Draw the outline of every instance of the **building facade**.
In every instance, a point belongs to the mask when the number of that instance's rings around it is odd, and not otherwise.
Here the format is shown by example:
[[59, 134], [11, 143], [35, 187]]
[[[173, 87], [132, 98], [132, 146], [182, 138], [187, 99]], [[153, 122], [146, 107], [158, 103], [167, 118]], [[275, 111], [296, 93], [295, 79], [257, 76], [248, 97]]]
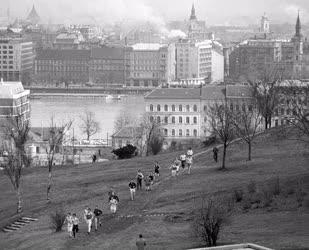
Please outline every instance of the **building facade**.
[[210, 40], [206, 40], [202, 42], [195, 43], [188, 39], [181, 39], [176, 44], [176, 79], [197, 78], [202, 78], [207, 79], [208, 82], [223, 81], [224, 77], [224, 65], [223, 46], [217, 42]]
[[33, 46], [32, 42], [26, 42], [20, 39], [4, 38], [0, 38], [0, 78], [4, 78], [4, 81], [21, 81], [24, 83], [29, 83], [32, 75], [34, 56], [33, 51]]
[[90, 54], [90, 50], [70, 50], [48, 49], [38, 51], [37, 56], [35, 60], [34, 69], [35, 81], [42, 83], [64, 83], [68, 84], [73, 83], [87, 83], [89, 80], [89, 70]]
[[155, 87], [171, 81], [175, 79], [175, 48], [173, 44], [168, 45], [156, 44], [148, 44], [136, 44], [130, 47], [126, 47], [126, 56], [125, 60], [128, 68], [125, 70], [129, 73], [126, 76], [126, 86]]
[[30, 99], [29, 101], [30, 91], [28, 90], [24, 90], [23, 86], [21, 82], [5, 82], [1, 80], [0, 85], [0, 125], [3, 125], [8, 118], [12, 118], [20, 116], [25, 120], [30, 120]]
[[247, 108], [252, 108], [252, 94], [250, 86], [238, 85], [207, 85], [201, 88], [170, 88], [156, 89], [149, 94], [145, 96], [146, 112], [150, 120], [155, 122], [160, 125], [167, 144], [169, 144], [173, 141], [178, 141], [199, 140], [208, 136], [212, 133], [209, 122], [210, 120], [208, 111], [215, 103], [223, 103], [226, 101], [228, 106], [237, 110], [239, 110], [244, 107]]

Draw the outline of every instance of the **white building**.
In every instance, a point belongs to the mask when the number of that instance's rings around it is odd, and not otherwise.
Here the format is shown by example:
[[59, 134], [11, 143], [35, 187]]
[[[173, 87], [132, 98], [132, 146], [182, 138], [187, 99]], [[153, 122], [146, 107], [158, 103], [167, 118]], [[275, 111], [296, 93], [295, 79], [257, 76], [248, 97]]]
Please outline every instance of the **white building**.
[[219, 43], [215, 41], [210, 40], [206, 40], [202, 42], [195, 43], [187, 39], [181, 39], [176, 45], [176, 79], [197, 78], [202, 78], [207, 79], [207, 82], [219, 82], [223, 81], [224, 75], [224, 65], [223, 46]]

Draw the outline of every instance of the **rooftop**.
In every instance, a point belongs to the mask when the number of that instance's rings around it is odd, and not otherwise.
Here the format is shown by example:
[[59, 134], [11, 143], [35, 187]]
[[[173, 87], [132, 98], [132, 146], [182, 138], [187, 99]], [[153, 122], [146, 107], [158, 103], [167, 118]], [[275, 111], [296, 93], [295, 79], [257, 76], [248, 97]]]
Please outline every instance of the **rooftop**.
[[163, 47], [166, 47], [166, 45], [157, 43], [139, 43], [132, 45], [133, 50], [139, 50], [144, 51], [142, 50], [152, 51], [156, 51]]
[[91, 58], [94, 59], [123, 59], [124, 57], [124, 49], [122, 48], [104, 47], [100, 48], [93, 48], [91, 51]]
[[117, 137], [120, 138], [130, 138], [141, 137], [143, 132], [141, 127], [136, 127], [126, 126], [128, 127], [124, 127], [112, 135], [113, 138]]
[[0, 98], [4, 99], [5, 98], [13, 98], [15, 94], [16, 95], [23, 93], [29, 92], [29, 90], [24, 90], [23, 86], [21, 82], [3, 82], [1, 79], [0, 84]]
[[88, 61], [90, 58], [90, 50], [86, 50], [68, 49], [63, 50], [55, 49], [44, 49], [46, 50], [41, 50], [37, 52], [36, 60], [66, 60], [68, 61], [73, 60], [77, 60]]

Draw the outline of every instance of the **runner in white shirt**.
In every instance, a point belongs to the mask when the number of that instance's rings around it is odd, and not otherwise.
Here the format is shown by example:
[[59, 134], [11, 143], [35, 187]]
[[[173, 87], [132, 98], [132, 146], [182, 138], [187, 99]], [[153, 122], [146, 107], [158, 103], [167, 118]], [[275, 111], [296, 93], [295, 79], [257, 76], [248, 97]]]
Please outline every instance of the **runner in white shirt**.
[[67, 224], [67, 230], [69, 234], [70, 237], [74, 236], [73, 235], [73, 219], [71, 215], [71, 213], [68, 213], [65, 220]]

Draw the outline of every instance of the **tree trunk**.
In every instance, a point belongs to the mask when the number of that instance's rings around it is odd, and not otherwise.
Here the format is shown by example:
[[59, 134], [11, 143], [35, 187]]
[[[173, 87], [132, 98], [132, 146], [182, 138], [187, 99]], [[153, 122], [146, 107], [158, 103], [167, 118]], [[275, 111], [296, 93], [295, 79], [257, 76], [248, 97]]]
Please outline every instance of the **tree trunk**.
[[16, 191], [17, 193], [18, 202], [17, 203], [17, 213], [21, 213], [22, 211], [22, 197], [20, 189], [20, 187], [18, 187]]
[[87, 139], [89, 142], [90, 138], [90, 133], [87, 132]]
[[270, 129], [272, 124], [271, 117], [272, 119], [271, 115], [268, 117], [268, 125], [270, 126], [268, 126]]
[[47, 194], [47, 201], [50, 201], [50, 192], [52, 184], [52, 176], [51, 169], [49, 170], [48, 179]]
[[268, 121], [267, 116], [264, 117], [265, 123], [265, 130], [267, 130], [268, 126]]
[[251, 141], [249, 141], [248, 144], [248, 161], [251, 161], [251, 150], [252, 144], [251, 146]]
[[223, 148], [223, 152], [222, 165], [221, 169], [225, 169], [225, 164], [226, 154], [226, 150], [227, 146], [226, 143], [224, 143]]

